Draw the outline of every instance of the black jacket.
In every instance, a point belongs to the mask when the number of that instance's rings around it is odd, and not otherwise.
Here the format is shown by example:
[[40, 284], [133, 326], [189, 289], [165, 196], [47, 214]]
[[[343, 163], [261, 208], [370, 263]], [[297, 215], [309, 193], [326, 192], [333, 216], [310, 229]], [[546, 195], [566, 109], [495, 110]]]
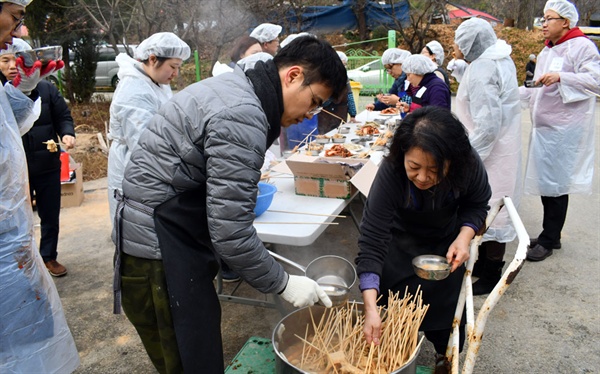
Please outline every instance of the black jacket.
[[29, 132], [22, 136], [22, 140], [28, 163], [29, 175], [38, 175], [55, 170], [60, 169], [60, 152], [50, 152], [47, 148], [45, 142], [51, 139], [58, 143], [59, 139], [66, 135], [70, 135], [75, 136], [73, 120], [69, 109], [64, 99], [60, 94], [57, 88], [50, 82], [43, 80], [38, 83], [36, 88], [39, 93], [41, 99], [42, 105], [40, 117], [38, 118]]

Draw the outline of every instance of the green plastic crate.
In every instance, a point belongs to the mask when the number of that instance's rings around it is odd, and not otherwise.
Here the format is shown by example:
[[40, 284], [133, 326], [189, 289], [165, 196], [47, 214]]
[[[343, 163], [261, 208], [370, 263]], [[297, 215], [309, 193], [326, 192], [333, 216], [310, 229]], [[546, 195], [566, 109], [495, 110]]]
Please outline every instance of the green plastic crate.
[[[251, 337], [244, 345], [226, 369], [224, 374], [268, 374], [275, 373], [275, 355], [270, 338]], [[416, 374], [433, 374], [433, 369], [422, 366], [417, 366]]]

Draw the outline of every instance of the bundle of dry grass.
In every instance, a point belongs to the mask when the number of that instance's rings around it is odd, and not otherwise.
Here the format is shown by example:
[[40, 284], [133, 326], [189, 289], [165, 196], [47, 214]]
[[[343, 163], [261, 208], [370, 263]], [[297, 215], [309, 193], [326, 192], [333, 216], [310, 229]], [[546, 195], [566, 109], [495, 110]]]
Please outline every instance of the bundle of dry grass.
[[325, 312], [319, 321], [315, 321], [311, 310], [311, 323], [306, 326], [305, 337], [297, 336], [300, 342], [286, 350], [285, 355], [291, 364], [307, 372], [320, 373], [356, 374], [361, 373], [390, 373], [400, 368], [412, 359], [420, 344], [418, 337], [418, 331], [429, 305], [422, 305], [421, 292], [417, 291], [417, 297], [405, 292], [403, 299], [398, 294], [389, 293], [387, 309], [379, 308], [382, 319], [382, 334], [379, 345], [367, 345], [363, 337], [364, 315], [360, 312], [356, 303], [348, 303], [345, 307], [330, 309]]

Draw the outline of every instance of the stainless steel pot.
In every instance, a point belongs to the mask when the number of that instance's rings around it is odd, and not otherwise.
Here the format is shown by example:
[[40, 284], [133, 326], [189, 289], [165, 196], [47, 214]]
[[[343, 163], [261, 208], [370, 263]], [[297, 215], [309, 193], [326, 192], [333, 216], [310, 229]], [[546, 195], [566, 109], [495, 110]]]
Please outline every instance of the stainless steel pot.
[[[312, 306], [299, 309], [289, 314], [280, 321], [276, 326], [273, 332], [272, 338], [273, 348], [276, 355], [276, 373], [282, 374], [295, 373], [308, 373], [300, 369], [288, 362], [285, 356], [286, 350], [297, 344], [300, 340], [294, 335], [305, 336], [307, 324], [309, 328], [308, 334], [312, 334], [311, 310], [315, 320], [318, 321], [326, 310], [326, 308], [319, 306]], [[417, 351], [411, 360], [399, 369], [392, 372], [391, 374], [416, 374], [417, 365], [416, 360], [419, 352]], [[363, 312], [363, 303], [357, 303], [359, 313]], [[416, 349], [420, 350], [420, 346]]]
[[331, 255], [322, 256], [317, 258], [312, 261], [305, 267], [273, 252], [268, 251], [273, 257], [296, 268], [304, 273], [308, 277], [312, 279], [320, 285], [332, 301], [333, 306], [337, 306], [343, 304], [348, 300], [350, 291], [356, 281], [357, 276], [354, 266], [347, 260], [339, 256]]

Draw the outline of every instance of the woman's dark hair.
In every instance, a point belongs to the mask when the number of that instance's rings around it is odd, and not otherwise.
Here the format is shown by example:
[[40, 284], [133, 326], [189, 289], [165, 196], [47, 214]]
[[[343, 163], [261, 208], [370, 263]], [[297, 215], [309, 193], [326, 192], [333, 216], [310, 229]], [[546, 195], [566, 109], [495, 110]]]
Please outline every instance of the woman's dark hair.
[[276, 54], [273, 60], [278, 69], [296, 65], [302, 66], [304, 70], [304, 86], [314, 83], [321, 83], [331, 88], [333, 92], [332, 99], [337, 100], [343, 95], [347, 94], [346, 87], [348, 79], [346, 69], [343, 64], [337, 53], [328, 42], [321, 40], [309, 35], [296, 38]]
[[[461, 190], [466, 189], [467, 177], [475, 166], [476, 160], [465, 128], [459, 120], [447, 109], [434, 106], [427, 106], [416, 110], [405, 117], [396, 130], [388, 157], [396, 166], [404, 170], [404, 156], [406, 152], [415, 147], [432, 154], [438, 169], [438, 179], [440, 183]], [[448, 173], [444, 176], [444, 163], [449, 161]]]
[[248, 36], [242, 36], [236, 43], [232, 49], [230, 57], [232, 62], [236, 63], [242, 58], [241, 55], [245, 53], [249, 48], [255, 44], [261, 44], [258, 40], [252, 37]]
[[[164, 64], [164, 62], [170, 59], [170, 57], [163, 57], [155, 56], [157, 60], [156, 68], [158, 68]], [[147, 59], [142, 61], [141, 62], [147, 65], [149, 61], [149, 59]]]

